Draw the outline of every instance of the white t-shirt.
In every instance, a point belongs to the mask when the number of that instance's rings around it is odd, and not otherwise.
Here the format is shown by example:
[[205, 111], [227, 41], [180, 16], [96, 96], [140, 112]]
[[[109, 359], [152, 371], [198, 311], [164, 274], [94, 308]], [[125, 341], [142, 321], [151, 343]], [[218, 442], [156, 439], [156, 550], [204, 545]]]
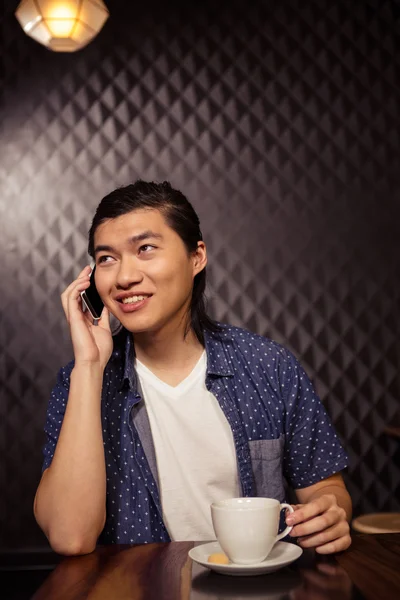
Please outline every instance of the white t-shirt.
[[137, 359], [135, 364], [148, 414], [156, 455], [164, 523], [172, 540], [177, 541], [193, 540], [200, 541], [216, 539], [211, 520], [210, 503], [229, 497], [238, 497], [240, 493], [237, 464], [232, 431], [214, 395], [207, 390], [205, 383], [207, 359], [204, 351], [202, 356], [188, 377], [175, 387], [170, 386], [162, 381]]

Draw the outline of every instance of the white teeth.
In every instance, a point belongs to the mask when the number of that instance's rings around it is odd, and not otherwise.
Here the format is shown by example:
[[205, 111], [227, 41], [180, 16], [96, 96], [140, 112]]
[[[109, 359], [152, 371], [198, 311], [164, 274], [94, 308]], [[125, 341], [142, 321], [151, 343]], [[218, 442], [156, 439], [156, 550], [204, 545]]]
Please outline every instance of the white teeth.
[[136, 296], [136, 295], [131, 297], [125, 298], [122, 299], [122, 303], [125, 304], [135, 303], [143, 300], [147, 297], [143, 296]]

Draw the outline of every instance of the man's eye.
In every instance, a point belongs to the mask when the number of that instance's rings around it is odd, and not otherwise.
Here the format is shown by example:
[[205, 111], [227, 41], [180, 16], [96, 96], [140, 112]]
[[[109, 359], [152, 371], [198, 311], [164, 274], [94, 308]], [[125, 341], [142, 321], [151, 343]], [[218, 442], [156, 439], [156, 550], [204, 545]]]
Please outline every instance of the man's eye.
[[104, 255], [99, 257], [97, 262], [99, 263], [97, 264], [108, 262], [112, 259], [112, 257]]
[[144, 245], [143, 245], [139, 248], [139, 252], [148, 252], [150, 250], [155, 248], [155, 246], [148, 244]]

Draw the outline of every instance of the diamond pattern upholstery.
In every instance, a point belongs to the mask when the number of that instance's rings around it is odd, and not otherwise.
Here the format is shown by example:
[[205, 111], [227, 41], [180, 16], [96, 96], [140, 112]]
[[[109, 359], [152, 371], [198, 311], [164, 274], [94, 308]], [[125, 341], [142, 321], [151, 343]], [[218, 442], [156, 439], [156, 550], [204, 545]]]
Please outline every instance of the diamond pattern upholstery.
[[347, 481], [358, 512], [400, 510], [398, 443], [383, 434], [384, 426], [396, 418], [399, 408], [400, 259], [399, 156], [399, 56], [396, 50], [400, 9], [395, 0], [326, 0], [180, 3], [149, 1], [140, 7], [120, 0], [107, 2], [112, 17], [94, 42], [75, 55], [52, 54], [24, 35], [13, 15], [17, 1], [3, 3], [0, 14], [1, 99], [0, 220], [0, 278], [0, 547], [43, 545], [44, 540], [32, 517], [32, 500], [40, 476], [42, 433], [48, 395], [59, 367], [71, 358], [71, 347], [58, 296], [86, 262], [86, 236], [93, 210], [104, 193], [137, 178], [167, 180], [185, 192], [199, 212], [210, 255], [209, 307], [215, 317], [271, 337], [293, 350], [311, 376], [352, 458]]

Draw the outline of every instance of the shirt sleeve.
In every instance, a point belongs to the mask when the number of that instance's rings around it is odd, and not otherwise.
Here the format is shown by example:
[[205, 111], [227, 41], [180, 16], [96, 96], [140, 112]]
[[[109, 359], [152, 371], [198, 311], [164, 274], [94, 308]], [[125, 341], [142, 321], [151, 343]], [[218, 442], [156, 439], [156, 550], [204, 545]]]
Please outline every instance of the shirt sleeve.
[[70, 377], [73, 366], [73, 361], [60, 370], [57, 377], [57, 381], [51, 393], [48, 405], [47, 412], [46, 421], [44, 429], [46, 436], [46, 441], [43, 449], [44, 459], [42, 467], [42, 472], [49, 467], [52, 461], [59, 436], [66, 408], [69, 393], [70, 381]]
[[348, 457], [342, 446], [325, 409], [315, 391], [309, 378], [295, 357], [289, 353], [289, 368], [286, 372], [290, 382], [286, 390], [286, 414], [285, 433], [284, 474], [293, 489], [306, 487], [316, 483], [342, 470], [348, 466]]

